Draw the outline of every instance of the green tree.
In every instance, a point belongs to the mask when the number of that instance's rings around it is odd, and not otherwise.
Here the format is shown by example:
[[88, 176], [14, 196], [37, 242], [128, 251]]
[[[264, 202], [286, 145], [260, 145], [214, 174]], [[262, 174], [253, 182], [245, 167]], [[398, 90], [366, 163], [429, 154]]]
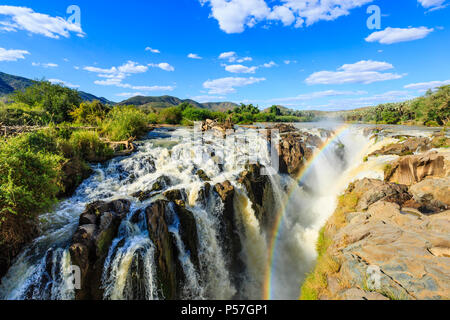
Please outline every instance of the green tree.
[[31, 107], [37, 108], [41, 108], [49, 114], [53, 122], [58, 123], [71, 120], [70, 113], [79, 106], [82, 100], [78, 92], [69, 88], [46, 81], [40, 81], [22, 91], [17, 91], [10, 96], [16, 102], [23, 103]]

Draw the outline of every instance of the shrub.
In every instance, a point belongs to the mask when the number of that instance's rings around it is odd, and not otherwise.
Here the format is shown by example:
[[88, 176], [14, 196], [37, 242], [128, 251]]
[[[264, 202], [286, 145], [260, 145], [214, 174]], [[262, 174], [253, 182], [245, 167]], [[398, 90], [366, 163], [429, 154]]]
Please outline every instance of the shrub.
[[99, 162], [104, 161], [110, 158], [114, 153], [112, 149], [106, 144], [100, 140], [98, 133], [91, 131], [75, 131], [72, 135], [69, 141], [69, 145], [73, 147], [75, 154], [81, 158], [89, 162]]
[[50, 117], [48, 113], [41, 109], [37, 108], [31, 108], [25, 104], [19, 103], [15, 103], [11, 104], [0, 105], [0, 123], [7, 126], [20, 126], [25, 125], [34, 126], [45, 125], [50, 121]]
[[34, 217], [39, 213], [47, 209], [56, 202], [56, 197], [60, 189], [59, 180], [59, 169], [64, 158], [58, 154], [51, 152], [55, 147], [54, 140], [50, 138], [44, 133], [28, 133], [8, 140], [0, 143], [0, 212], [3, 218], [8, 214], [18, 214], [28, 217]]
[[148, 123], [147, 120], [148, 118], [146, 114], [132, 106], [127, 106], [123, 107], [114, 107], [110, 112], [102, 125], [102, 133], [112, 141], [121, 141], [126, 140], [132, 137], [138, 137], [146, 132]]
[[182, 112], [179, 108], [175, 107], [170, 107], [172, 108], [167, 108], [160, 111], [158, 118], [158, 122], [162, 124], [168, 124], [175, 125], [180, 124], [181, 121], [183, 117]]
[[79, 107], [72, 112], [70, 114], [74, 120], [75, 123], [80, 124], [98, 125], [106, 116], [110, 109], [97, 100], [92, 101], [94, 102], [85, 102], [81, 103]]

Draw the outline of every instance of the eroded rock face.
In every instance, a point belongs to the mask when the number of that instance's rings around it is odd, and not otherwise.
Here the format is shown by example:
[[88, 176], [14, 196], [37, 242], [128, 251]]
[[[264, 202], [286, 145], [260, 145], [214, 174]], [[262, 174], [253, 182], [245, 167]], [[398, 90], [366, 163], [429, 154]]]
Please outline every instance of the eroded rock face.
[[432, 178], [430, 177], [414, 185], [410, 189], [410, 191], [416, 201], [420, 203], [432, 203], [433, 205], [442, 209], [447, 209], [450, 204], [450, 177], [442, 178]]
[[108, 253], [109, 248], [117, 234], [121, 222], [129, 212], [130, 206], [130, 202], [126, 200], [118, 200], [108, 203], [101, 201], [95, 202], [89, 205], [80, 217], [79, 226], [73, 237], [71, 245], [69, 249], [73, 265], [80, 267], [81, 271], [81, 290], [76, 291], [76, 300], [99, 300], [103, 298], [103, 291], [101, 288], [101, 276], [105, 259]]
[[445, 256], [440, 254], [450, 248], [450, 215], [448, 211], [430, 216], [407, 214], [403, 214], [397, 204], [383, 201], [379, 201], [371, 206], [367, 212], [354, 215], [349, 224], [338, 232], [333, 239], [333, 249], [336, 256], [343, 261], [340, 271], [340, 278], [349, 280], [352, 285], [362, 288], [367, 287], [367, 280], [372, 271], [368, 268], [377, 269], [378, 283], [369, 284], [369, 289], [381, 293], [390, 298], [405, 299], [448, 299], [450, 295], [450, 261]]
[[358, 181], [354, 183], [353, 187], [353, 191], [357, 194], [361, 195], [358, 202], [356, 209], [359, 211], [363, 211], [367, 210], [370, 206], [378, 201], [382, 200], [384, 201], [402, 204], [411, 199], [412, 197], [408, 191], [408, 187], [404, 185], [400, 185], [393, 183], [384, 183], [383, 181], [374, 179], [364, 179]]
[[423, 152], [427, 151], [431, 149], [430, 139], [423, 137], [415, 137], [411, 138], [408, 138], [406, 141], [393, 144], [384, 147], [380, 150], [374, 152], [369, 156], [386, 155], [400, 155], [398, 156], [410, 155], [416, 152]]
[[162, 200], [158, 200], [149, 206], [145, 211], [147, 218], [147, 226], [151, 240], [155, 246], [155, 260], [157, 267], [157, 273], [158, 283], [165, 299], [172, 300], [181, 298], [182, 287], [185, 280], [185, 276], [179, 260], [180, 253], [177, 246], [175, 235], [169, 230], [173, 228], [177, 229], [186, 250], [190, 251], [190, 258], [195, 267], [199, 270], [197, 229], [195, 219], [192, 213], [183, 207], [181, 202], [178, 204]]
[[220, 223], [219, 230], [227, 262], [228, 262], [228, 270], [230, 270], [233, 278], [233, 281], [238, 288], [239, 286], [239, 282], [238, 275], [242, 274], [245, 267], [240, 257], [242, 247], [239, 234], [238, 235], [234, 206], [235, 189], [228, 180], [224, 182], [215, 185], [214, 190], [221, 199], [224, 205], [222, 216], [220, 219]]
[[435, 198], [448, 201], [449, 179], [427, 179], [408, 190], [407, 186], [371, 179], [363, 179], [352, 184], [343, 197], [350, 197], [346, 203], [354, 203], [356, 210], [344, 213], [345, 222], [338, 229], [334, 224], [329, 222], [324, 231], [331, 244], [326, 251], [327, 256], [340, 265], [335, 272], [328, 275], [326, 289], [319, 298], [324, 299], [365, 299], [369, 300], [386, 299], [450, 299], [450, 262], [448, 258], [450, 253], [450, 211], [443, 211], [438, 208], [431, 214], [422, 214], [420, 210], [411, 209], [416, 205], [421, 208], [432, 208]]
[[276, 202], [274, 198], [274, 190], [269, 176], [261, 174], [262, 166], [258, 164], [247, 165], [247, 169], [241, 175], [239, 179], [239, 183], [243, 184], [247, 190], [247, 194], [252, 203], [252, 207], [259, 222], [262, 228], [269, 230], [275, 218], [276, 210]]
[[385, 180], [391, 182], [402, 184], [410, 186], [421, 181], [427, 177], [444, 177], [446, 173], [445, 166], [445, 157], [435, 152], [428, 153], [419, 155], [402, 157], [393, 163], [388, 169], [385, 174]]
[[306, 161], [311, 158], [313, 152], [311, 148], [307, 147], [305, 140], [305, 136], [301, 133], [289, 133], [281, 137], [280, 143], [277, 147], [277, 151], [279, 156], [279, 162], [280, 172], [286, 174], [292, 175], [293, 177], [297, 176], [304, 166]]

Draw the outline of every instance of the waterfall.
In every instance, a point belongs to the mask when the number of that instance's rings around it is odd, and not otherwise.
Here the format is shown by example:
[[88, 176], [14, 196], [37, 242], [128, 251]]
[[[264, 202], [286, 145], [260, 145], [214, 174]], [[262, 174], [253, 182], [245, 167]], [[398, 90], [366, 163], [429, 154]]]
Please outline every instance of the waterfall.
[[[252, 133], [247, 136], [241, 129], [223, 141], [213, 136], [192, 137], [192, 130], [180, 128], [173, 131], [161, 129], [151, 133], [139, 143], [137, 152], [128, 157], [114, 159], [105, 164], [93, 166], [94, 174], [81, 185], [72, 197], [62, 201], [49, 213], [42, 215], [42, 234], [20, 254], [0, 285], [0, 299], [53, 299], [70, 300], [75, 298], [75, 291], [71, 286], [71, 262], [69, 248], [81, 214], [87, 205], [97, 200], [108, 201], [123, 199], [131, 201], [131, 211], [122, 221], [104, 262], [101, 281], [104, 299], [115, 300], [139, 299], [165, 299], [159, 287], [155, 257], [155, 245], [149, 237], [145, 209], [163, 196], [164, 191], [183, 190], [185, 209], [191, 212], [197, 227], [198, 249], [198, 267], [193, 261], [180, 233], [180, 219], [170, 203], [169, 208], [171, 219], [168, 231], [173, 237], [179, 263], [184, 275], [181, 297], [187, 299], [263, 299], [269, 269], [271, 293], [270, 299], [296, 299], [302, 282], [316, 260], [315, 243], [320, 229], [335, 209], [337, 197], [352, 179], [355, 165], [362, 162], [363, 154], [371, 143], [361, 133], [362, 129], [355, 127], [339, 135], [339, 140], [324, 150], [318, 149], [314, 162], [299, 181], [278, 173], [270, 177], [277, 214], [281, 214], [279, 229], [267, 231], [258, 221], [249, 196], [238, 178], [250, 158], [264, 165], [268, 163], [267, 139]], [[222, 222], [225, 203], [213, 189], [214, 185], [228, 180], [235, 189], [233, 208], [237, 236], [243, 250], [238, 255], [244, 266], [241, 274], [237, 275], [229, 267], [231, 263], [224, 241], [233, 235], [223, 234]], [[154, 183], [165, 180], [162, 190], [151, 193], [141, 201], [134, 197], [135, 193], [152, 190]], [[200, 169], [212, 180], [206, 183], [197, 174]], [[304, 126], [304, 131], [320, 136], [320, 131]], [[337, 147], [343, 144], [345, 153], [337, 152]]]

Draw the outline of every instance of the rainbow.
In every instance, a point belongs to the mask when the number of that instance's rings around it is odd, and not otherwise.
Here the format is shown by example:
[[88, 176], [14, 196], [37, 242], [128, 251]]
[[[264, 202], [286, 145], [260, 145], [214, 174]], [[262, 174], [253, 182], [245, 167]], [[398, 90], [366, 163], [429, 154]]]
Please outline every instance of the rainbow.
[[[276, 214], [276, 219], [272, 230], [270, 234], [269, 243], [268, 257], [265, 271], [263, 287], [263, 299], [268, 300], [272, 299], [272, 278], [275, 267], [274, 256], [277, 243], [281, 229], [281, 225], [285, 212], [286, 206], [290, 199], [295, 188], [292, 188], [286, 196], [285, 200]], [[333, 136], [327, 140], [327, 141], [307, 162], [300, 173], [296, 177], [295, 181], [297, 184], [301, 182], [310, 171], [314, 164], [321, 154], [329, 148], [350, 126], [346, 124], [344, 124], [335, 131]]]

